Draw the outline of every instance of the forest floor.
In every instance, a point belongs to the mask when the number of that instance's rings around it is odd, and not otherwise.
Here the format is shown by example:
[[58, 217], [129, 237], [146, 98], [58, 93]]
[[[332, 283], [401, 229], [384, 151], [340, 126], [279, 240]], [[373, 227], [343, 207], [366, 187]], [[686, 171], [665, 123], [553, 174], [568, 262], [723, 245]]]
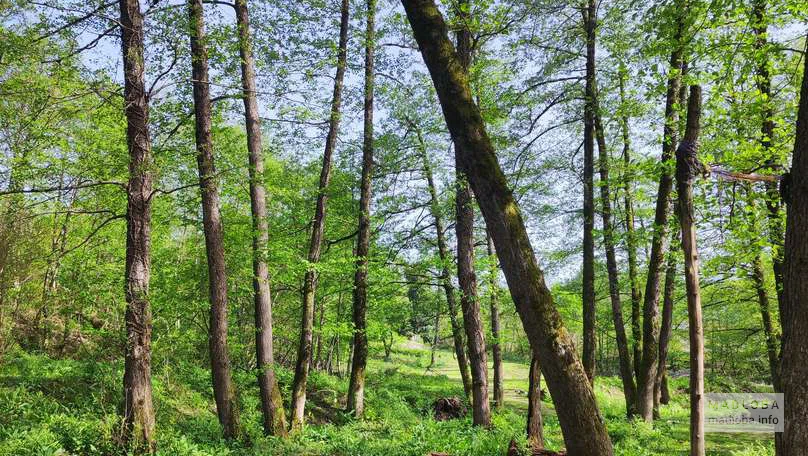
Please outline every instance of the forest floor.
[[[429, 371], [430, 351], [424, 347], [405, 342], [394, 348], [390, 359], [372, 358], [368, 371], [366, 419], [356, 422], [342, 413], [347, 380], [314, 371], [309, 384], [309, 427], [287, 440], [260, 436], [258, 395], [251, 372], [235, 372], [242, 396], [243, 416], [250, 444], [222, 441], [211, 396], [209, 371], [189, 363], [155, 362], [154, 389], [158, 423], [158, 449], [164, 455], [392, 455], [423, 456], [435, 451], [452, 455], [503, 455], [511, 439], [523, 442], [528, 366], [518, 362], [505, 361], [505, 408], [493, 414], [493, 430], [472, 429], [469, 418], [438, 423], [431, 418], [431, 404], [437, 397], [462, 396], [462, 388], [451, 351], [438, 351], [436, 363]], [[19, 351], [0, 364], [0, 455], [114, 455], [120, 429], [121, 363], [86, 360], [59, 360]], [[672, 402], [661, 410], [662, 418], [652, 425], [625, 421], [623, 396], [617, 378], [597, 378], [596, 396], [618, 456], [686, 455], [688, 446], [688, 416], [685, 378], [672, 380]], [[773, 454], [770, 434], [707, 434], [708, 455], [756, 456]], [[548, 394], [543, 404], [546, 447], [557, 450], [563, 448], [563, 440]], [[287, 396], [292, 373], [281, 369], [279, 378]]]

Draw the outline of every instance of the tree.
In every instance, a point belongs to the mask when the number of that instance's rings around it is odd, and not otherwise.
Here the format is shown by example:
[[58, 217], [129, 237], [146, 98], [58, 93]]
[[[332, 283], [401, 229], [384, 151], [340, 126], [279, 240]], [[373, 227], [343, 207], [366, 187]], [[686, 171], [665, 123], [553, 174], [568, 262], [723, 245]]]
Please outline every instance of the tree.
[[401, 0], [438, 95], [447, 125], [454, 141], [461, 143], [459, 161], [475, 194], [492, 237], [514, 301], [531, 345], [538, 354], [550, 392], [556, 404], [560, 423], [568, 451], [573, 454], [610, 455], [614, 452], [599, 413], [592, 389], [575, 351], [573, 343], [562, 322], [535, 258], [519, 209], [498, 163], [479, 110], [472, 98], [466, 74], [447, 35], [448, 29], [433, 0]]
[[674, 49], [671, 54], [665, 108], [665, 118], [662, 153], [660, 161], [662, 169], [658, 187], [653, 228], [654, 227], [643, 305], [643, 344], [641, 368], [637, 380], [637, 412], [644, 421], [653, 421], [653, 398], [658, 360], [659, 318], [659, 307], [658, 302], [662, 267], [668, 244], [668, 219], [670, 211], [670, 196], [673, 183], [673, 177], [668, 165], [669, 161], [673, 158], [677, 140], [677, 127], [678, 117], [676, 109], [677, 99], [681, 82], [683, 18], [685, 11], [676, 11], [676, 28], [673, 39]]
[[374, 77], [375, 18], [376, 0], [367, 0], [367, 10], [365, 54], [364, 123], [362, 166], [360, 192], [358, 234], [356, 248], [356, 270], [354, 278], [353, 303], [353, 317], [354, 329], [353, 352], [350, 383], [348, 393], [347, 410], [357, 417], [362, 415], [364, 408], [365, 371], [367, 362], [368, 350], [366, 315], [367, 311], [368, 261], [370, 238], [370, 219], [371, 185], [373, 166], [373, 123]]
[[202, 0], [188, 0], [192, 64], [192, 75], [196, 146], [199, 182], [202, 199], [203, 226], [207, 258], [210, 308], [209, 345], [214, 394], [218, 416], [225, 438], [231, 439], [240, 438], [241, 432], [236, 392], [232, 376], [227, 344], [228, 321], [227, 280], [219, 195], [214, 161], [211, 128], [211, 105], [208, 72], [208, 57], [205, 34]]
[[781, 376], [785, 405], [785, 409], [783, 443], [783, 456], [803, 456], [808, 454], [808, 411], [800, 405], [808, 402], [808, 384], [804, 381], [808, 373], [808, 365], [805, 361], [806, 343], [808, 335], [808, 270], [805, 266], [808, 262], [808, 181], [808, 59], [804, 59], [804, 65], [791, 170], [781, 183], [788, 208], [787, 212], [783, 285], [783, 312], [781, 318], [783, 329]]
[[585, 8], [582, 8], [583, 20], [586, 39], [586, 84], [585, 88], [584, 129], [583, 200], [583, 257], [582, 280], [583, 330], [583, 365], [590, 383], [594, 383], [595, 369], [596, 343], [596, 312], [595, 289], [594, 256], [594, 178], [595, 91], [596, 77], [595, 47], [597, 20], [597, 9], [595, 0], [588, 0]]
[[151, 264], [151, 208], [153, 163], [148, 123], [149, 115], [148, 96], [145, 89], [144, 40], [143, 20], [139, 0], [120, 0], [121, 41], [124, 70], [124, 89], [127, 141], [129, 152], [129, 182], [127, 188], [126, 289], [127, 310], [125, 315], [127, 336], [124, 376], [124, 421], [128, 445], [137, 453], [153, 453], [155, 449], [155, 417], [152, 399], [151, 370], [151, 343], [152, 321], [149, 300], [149, 287]]
[[331, 178], [332, 157], [336, 144], [339, 129], [343, 84], [347, 63], [347, 48], [349, 21], [349, 0], [342, 0], [337, 63], [328, 129], [320, 176], [317, 199], [309, 243], [308, 258], [309, 267], [304, 278], [300, 333], [296, 366], [292, 390], [292, 429], [299, 429], [303, 427], [306, 396], [306, 386], [312, 355], [314, 304], [317, 282], [317, 272], [315, 268], [320, 259], [325, 225], [328, 186]]
[[504, 405], [504, 386], [503, 388], [504, 376], [502, 354], [500, 343], [501, 332], [500, 331], [499, 299], [498, 274], [498, 266], [495, 255], [493, 241], [486, 230], [487, 251], [491, 265], [489, 271], [490, 312], [491, 320], [491, 331], [493, 339], [491, 345], [494, 375], [493, 376], [493, 399], [495, 408], [502, 408]]
[[695, 216], [693, 202], [692, 182], [697, 175], [704, 172], [704, 166], [698, 159], [698, 139], [700, 131], [701, 101], [701, 86], [691, 86], [687, 112], [687, 127], [683, 138], [677, 149], [676, 156], [676, 175], [679, 215], [682, 239], [682, 248], [685, 259], [685, 277], [688, 307], [688, 320], [690, 351], [690, 456], [701, 456], [705, 455], [704, 424], [704, 341], [699, 274], [699, 261], [696, 236]]
[[252, 222], [253, 276], [253, 286], [255, 309], [256, 347], [256, 358], [264, 432], [268, 435], [278, 435], [282, 436], [286, 434], [286, 422], [283, 403], [274, 370], [272, 306], [268, 265], [266, 259], [266, 250], [269, 237], [269, 231], [267, 219], [266, 191], [262, 182], [264, 173], [261, 127], [256, 93], [255, 68], [247, 0], [236, 0], [234, 4], [238, 28], [243, 99], [245, 111], [250, 182], [250, 195]]
[[543, 437], [543, 425], [541, 411], [541, 366], [538, 357], [533, 356], [531, 361], [529, 373], [528, 401], [527, 424], [527, 432], [528, 442], [533, 450], [540, 450], [544, 448]]
[[[474, 219], [473, 200], [467, 179], [457, 157], [462, 154], [462, 145], [455, 141], [455, 152], [456, 174], [455, 186], [457, 255], [458, 281], [461, 289], [461, 306], [468, 347], [469, 361], [472, 380], [472, 401], [473, 421], [475, 425], [487, 427], [491, 425], [490, 409], [488, 399], [487, 370], [487, 353], [477, 291], [477, 283], [474, 265], [475, 258], [474, 249]], [[468, 25], [470, 18], [468, 11], [470, 4], [467, 0], [462, 0], [459, 7], [459, 17], [463, 23], [457, 33], [457, 52], [462, 66], [467, 73], [471, 64], [472, 56], [472, 36]]]

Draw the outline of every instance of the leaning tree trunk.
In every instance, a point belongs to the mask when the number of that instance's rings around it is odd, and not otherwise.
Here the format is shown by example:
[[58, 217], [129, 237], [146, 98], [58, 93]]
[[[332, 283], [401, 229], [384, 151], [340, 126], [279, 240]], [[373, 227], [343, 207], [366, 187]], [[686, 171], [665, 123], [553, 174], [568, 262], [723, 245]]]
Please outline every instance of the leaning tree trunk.
[[[619, 367], [626, 405], [626, 413], [628, 417], [634, 416], [634, 406], [636, 389], [633, 376], [631, 358], [625, 329], [620, 296], [619, 273], [617, 262], [612, 217], [611, 197], [609, 177], [609, 153], [605, 141], [605, 137], [597, 99], [593, 103], [595, 110], [595, 123], [599, 157], [600, 189], [604, 247], [606, 252], [609, 292], [618, 351]], [[597, 96], [596, 90], [593, 96]]]
[[314, 305], [317, 282], [317, 272], [314, 267], [320, 259], [325, 226], [327, 191], [331, 175], [332, 154], [335, 148], [339, 127], [342, 89], [346, 68], [349, 19], [349, 0], [342, 0], [337, 66], [330, 113], [329, 126], [323, 158], [314, 217], [312, 227], [307, 260], [310, 266], [304, 277], [300, 335], [292, 393], [292, 430], [301, 429], [304, 423], [304, 414], [306, 399], [306, 388], [312, 352]]
[[[463, 154], [460, 143], [455, 140], [456, 185], [455, 183], [457, 257], [458, 281], [461, 291], [461, 306], [468, 347], [469, 359], [472, 381], [472, 412], [474, 425], [487, 427], [491, 425], [490, 408], [488, 398], [487, 369], [487, 354], [482, 320], [480, 312], [474, 261], [474, 221], [473, 198], [461, 163], [458, 156]], [[472, 58], [472, 37], [468, 25], [470, 20], [469, 13], [470, 4], [468, 0], [461, 0], [458, 9], [462, 25], [456, 35], [458, 58], [467, 74]]]
[[676, 48], [671, 55], [666, 98], [663, 146], [661, 161], [662, 167], [657, 196], [651, 252], [648, 264], [648, 271], [643, 306], [643, 336], [642, 359], [637, 380], [637, 412], [644, 421], [653, 421], [653, 399], [658, 358], [659, 320], [659, 307], [658, 303], [661, 273], [668, 244], [668, 221], [670, 210], [670, 198], [673, 182], [673, 177], [667, 166], [669, 162], [673, 158], [677, 140], [677, 129], [678, 117], [675, 107], [681, 82], [682, 51], [681, 42], [683, 16], [679, 14], [676, 34], [674, 38]]
[[555, 401], [558, 416], [568, 452], [574, 455], [604, 456], [613, 454], [612, 446], [586, 375], [576, 353], [573, 340], [563, 324], [537, 262], [520, 211], [498, 162], [479, 109], [472, 98], [466, 74], [448, 38], [448, 29], [439, 10], [433, 0], [401, 0], [437, 92], [447, 126], [455, 142], [460, 143], [458, 159], [468, 178], [492, 237], [514, 301], [533, 350], [538, 354], [549, 390]]
[[219, 206], [219, 195], [216, 181], [211, 128], [211, 103], [209, 91], [208, 64], [202, 0], [189, 0], [188, 4], [191, 27], [190, 37], [192, 61], [192, 80], [196, 130], [195, 133], [198, 169], [202, 199], [202, 210], [208, 269], [210, 309], [209, 344], [214, 394], [218, 416], [225, 438], [239, 438], [241, 433], [235, 386], [232, 378], [227, 343], [228, 320], [227, 313], [227, 281], [221, 217]]
[[588, 0], [587, 6], [582, 9], [584, 27], [586, 39], [586, 78], [584, 120], [583, 206], [583, 254], [582, 277], [583, 335], [583, 365], [591, 385], [594, 381], [595, 371], [596, 335], [596, 311], [595, 288], [594, 257], [594, 170], [595, 92], [595, 40], [597, 21], [596, 16], [597, 12], [595, 0]]
[[537, 356], [533, 356], [531, 362], [529, 374], [528, 401], [527, 424], [527, 435], [528, 443], [533, 450], [540, 450], [544, 448], [543, 437], [543, 424], [541, 412], [541, 367], [540, 362]]
[[788, 456], [808, 456], [808, 409], [803, 405], [808, 403], [808, 364], [806, 360], [808, 353], [808, 266], [808, 181], [808, 59], [804, 59], [805, 66], [801, 89], [791, 173], [787, 174], [784, 184], [784, 199], [788, 205], [786, 228], [783, 292], [784, 301], [782, 317], [783, 333], [781, 376], [785, 406], [785, 427], [783, 435], [783, 455]]
[[120, 0], [120, 16], [122, 52], [124, 67], [124, 90], [129, 156], [129, 180], [127, 188], [127, 228], [125, 274], [125, 293], [127, 304], [125, 316], [127, 337], [123, 383], [124, 391], [124, 419], [125, 439], [129, 448], [136, 453], [153, 453], [155, 449], [155, 417], [152, 399], [151, 370], [151, 343], [152, 323], [149, 299], [151, 208], [153, 162], [148, 125], [149, 104], [145, 86], [143, 15], [140, 10], [139, 0]]
[[[624, 169], [622, 179], [624, 198], [624, 215], [626, 246], [631, 292], [631, 314], [633, 361], [633, 372], [635, 377], [639, 378], [640, 367], [642, 358], [642, 325], [640, 312], [642, 300], [638, 276], [637, 255], [637, 236], [635, 231], [634, 210], [632, 190], [634, 179], [630, 155], [631, 149], [628, 114], [624, 113], [620, 120], [623, 144], [622, 156]], [[625, 104], [625, 82], [626, 68], [620, 68], [619, 88], [621, 103]]]
[[353, 294], [353, 320], [354, 326], [353, 355], [347, 403], [347, 411], [357, 417], [363, 415], [364, 405], [365, 370], [367, 362], [368, 346], [366, 318], [367, 306], [368, 261], [370, 238], [370, 217], [371, 185], [373, 165], [373, 138], [374, 62], [375, 16], [376, 0], [367, 0], [367, 19], [366, 23], [364, 109], [363, 153], [360, 192], [358, 233], [356, 251], [356, 265]]
[[691, 86], [687, 114], [687, 125], [685, 134], [676, 152], [676, 176], [682, 244], [685, 261], [685, 277], [687, 296], [690, 351], [690, 456], [703, 456], [705, 452], [704, 424], [704, 342], [699, 277], [699, 262], [697, 246], [692, 184], [695, 177], [704, 170], [697, 157], [700, 123], [701, 88], [697, 86]]
[[266, 201], [266, 192], [262, 181], [264, 172], [262, 138], [256, 92], [255, 69], [249, 18], [247, 0], [236, 0], [234, 4], [239, 34], [239, 50], [241, 61], [242, 86], [249, 162], [251, 211], [252, 217], [253, 279], [256, 337], [256, 357], [262, 413], [263, 428], [266, 435], [286, 435], [286, 421], [282, 398], [274, 371], [272, 306], [268, 267], [266, 259], [266, 250], [269, 238]]
[[493, 401], [496, 408], [501, 409], [504, 405], [504, 394], [503, 381], [504, 383], [502, 352], [500, 342], [499, 290], [497, 282], [497, 273], [498, 269], [494, 249], [493, 241], [490, 235], [486, 231], [487, 247], [487, 251], [491, 264], [489, 274], [491, 330], [493, 340], [491, 344], [494, 374], [493, 377]]
[[472, 382], [469, 370], [469, 362], [466, 353], [462, 327], [457, 318], [457, 305], [449, 267], [451, 259], [445, 238], [445, 232], [441, 216], [438, 197], [431, 166], [424, 141], [420, 131], [414, 123], [410, 122], [411, 126], [415, 129], [418, 140], [418, 146], [430, 196], [430, 208], [434, 221], [439, 256], [442, 266], [440, 280], [446, 296], [450, 319], [455, 353], [465, 394], [468, 399], [472, 400]]

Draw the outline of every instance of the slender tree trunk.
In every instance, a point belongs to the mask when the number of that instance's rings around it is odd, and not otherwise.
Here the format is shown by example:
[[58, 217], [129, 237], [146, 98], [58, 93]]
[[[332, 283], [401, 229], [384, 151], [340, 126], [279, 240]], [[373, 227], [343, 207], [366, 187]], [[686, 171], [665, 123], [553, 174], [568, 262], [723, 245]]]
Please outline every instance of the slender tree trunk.
[[208, 268], [210, 309], [209, 342], [214, 394], [218, 416], [225, 438], [231, 439], [240, 437], [241, 433], [235, 386], [232, 376], [227, 344], [228, 319], [227, 314], [227, 281], [223, 239], [223, 233], [214, 160], [211, 127], [211, 102], [209, 92], [208, 64], [202, 0], [188, 0], [191, 31], [192, 78], [195, 116], [197, 159], [202, 199], [202, 209]]
[[801, 89], [791, 172], [786, 177], [784, 188], [784, 199], [788, 205], [786, 228], [783, 292], [784, 303], [781, 318], [783, 329], [781, 376], [785, 405], [785, 425], [782, 447], [784, 456], [808, 456], [808, 409], [802, 405], [808, 404], [808, 362], [808, 295], [808, 259], [808, 59], [804, 59], [805, 66]]
[[349, 0], [342, 0], [337, 65], [330, 114], [329, 125], [318, 189], [318, 194], [312, 227], [307, 260], [310, 265], [304, 279], [300, 336], [292, 395], [292, 422], [290, 427], [294, 430], [301, 429], [304, 423], [304, 414], [306, 398], [306, 387], [312, 350], [314, 310], [314, 305], [317, 282], [317, 272], [313, 266], [320, 261], [323, 234], [324, 236], [327, 196], [327, 188], [330, 182], [332, 157], [336, 144], [339, 126], [343, 84], [346, 68], [349, 19]]
[[[600, 115], [598, 101], [594, 98], [596, 137], [598, 146], [601, 202], [604, 246], [606, 253], [610, 300], [617, 343], [619, 367], [626, 404], [626, 413], [629, 418], [634, 415], [635, 394], [636, 390], [633, 375], [631, 357], [625, 329], [620, 296], [619, 273], [615, 250], [614, 229], [612, 221], [611, 195], [609, 177], [609, 153], [606, 145], [603, 127]], [[597, 91], [592, 95], [597, 96]]]
[[751, 277], [754, 283], [759, 304], [766, 343], [767, 351], [772, 382], [776, 391], [780, 391], [779, 370], [779, 359], [777, 351], [777, 337], [773, 325], [770, 308], [768, 293], [765, 282], [765, 276], [762, 259], [760, 253], [757, 253], [753, 261]]
[[436, 359], [436, 354], [438, 346], [439, 341], [440, 327], [440, 304], [437, 302], [435, 312], [434, 331], [434, 335], [431, 346], [431, 357], [429, 367], [428, 365], [427, 370], [431, 369], [435, 365]]
[[203, 8], [201, 0], [188, 0], [191, 29], [192, 74], [196, 128], [197, 160], [202, 198], [203, 227], [205, 236], [208, 270], [210, 308], [210, 326], [209, 343], [214, 392], [219, 420], [226, 438], [237, 438], [240, 434], [235, 387], [231, 377], [230, 364], [227, 348], [227, 284], [223, 243], [223, 236], [217, 184], [215, 178], [215, 170], [211, 130], [211, 103], [209, 94], [207, 53], [203, 17]]
[[266, 192], [262, 182], [264, 172], [262, 138], [256, 92], [255, 68], [247, 0], [236, 0], [234, 4], [238, 26], [243, 98], [245, 112], [250, 180], [250, 196], [253, 231], [252, 235], [253, 261], [253, 280], [256, 338], [256, 356], [259, 388], [262, 407], [262, 419], [265, 435], [286, 435], [286, 423], [283, 404], [274, 369], [272, 314], [272, 306], [268, 267], [266, 259], [266, 250], [269, 238], [266, 202]]
[[[642, 358], [642, 325], [641, 312], [642, 296], [638, 277], [637, 254], [637, 237], [635, 229], [633, 198], [633, 189], [634, 175], [631, 162], [631, 147], [628, 114], [624, 113], [620, 120], [623, 144], [622, 158], [624, 167], [623, 176], [624, 206], [624, 219], [626, 234], [626, 248], [628, 260], [629, 276], [631, 291], [631, 315], [633, 358], [633, 370], [635, 378], [639, 378], [640, 367]], [[621, 103], [625, 105], [625, 81], [627, 70], [621, 67], [619, 83], [619, 88]]]
[[644, 421], [653, 421], [653, 399], [659, 349], [659, 307], [658, 303], [661, 273], [669, 241], [668, 236], [668, 221], [670, 210], [670, 196], [674, 178], [666, 165], [673, 159], [677, 141], [677, 129], [678, 117], [675, 107], [681, 82], [682, 53], [681, 40], [683, 17], [678, 17], [679, 24], [674, 39], [676, 48], [671, 55], [669, 75], [667, 86], [663, 148], [661, 159], [662, 168], [657, 197], [651, 250], [648, 266], [648, 273], [643, 304], [643, 341], [642, 360], [637, 381], [637, 412]]
[[700, 123], [701, 90], [699, 86], [691, 86], [688, 107], [686, 132], [676, 154], [676, 177], [683, 251], [685, 259], [685, 274], [687, 294], [690, 353], [690, 456], [701, 456], [705, 455], [704, 422], [704, 342], [699, 277], [699, 263], [693, 202], [692, 184], [695, 177], [704, 170], [697, 158]]
[[594, 257], [594, 165], [595, 117], [595, 45], [597, 21], [596, 16], [597, 12], [595, 0], [587, 0], [587, 6], [582, 10], [584, 27], [586, 38], [586, 78], [584, 120], [583, 208], [583, 257], [582, 280], [583, 330], [583, 365], [589, 381], [593, 385], [595, 373], [596, 333], [596, 311], [595, 288]]
[[493, 381], [493, 393], [494, 405], [497, 409], [501, 409], [504, 405], [504, 394], [503, 381], [504, 383], [502, 352], [500, 344], [499, 292], [499, 288], [497, 282], [497, 274], [498, 270], [493, 241], [489, 233], [486, 231], [487, 247], [487, 252], [491, 262], [491, 268], [489, 272], [490, 299], [491, 331], [493, 340], [491, 345], [492, 349], [493, 365], [494, 372]]
[[[456, 184], [456, 224], [458, 281], [461, 291], [461, 306], [468, 347], [469, 361], [472, 380], [472, 412], [474, 425], [487, 427], [491, 426], [490, 408], [488, 399], [487, 356], [483, 326], [480, 311], [474, 262], [474, 218], [473, 199], [465, 173], [457, 157], [462, 154], [462, 145], [455, 141]], [[472, 61], [472, 37], [468, 25], [471, 19], [469, 12], [471, 6], [469, 0], [460, 0], [459, 15], [462, 25], [456, 34], [458, 58], [467, 74]]]
[[549, 390], [555, 401], [558, 416], [568, 452], [573, 455], [606, 456], [614, 453], [585, 372], [576, 352], [572, 339], [562, 322], [534, 255], [520, 211], [498, 162], [479, 109], [472, 98], [466, 74], [453, 49], [444, 20], [433, 0], [401, 0], [436, 89], [448, 128], [454, 140], [461, 143], [459, 161], [468, 178], [492, 237], [514, 301], [533, 350], [538, 354]]
[[120, 17], [122, 52], [124, 67], [124, 90], [129, 158], [129, 180], [127, 188], [127, 229], [125, 271], [125, 294], [127, 305], [125, 316], [127, 338], [123, 381], [124, 395], [124, 423], [126, 446], [138, 454], [155, 452], [155, 416], [152, 398], [151, 369], [151, 344], [152, 320], [149, 299], [150, 259], [151, 205], [153, 174], [153, 164], [148, 123], [149, 107], [145, 84], [144, 40], [143, 21], [139, 0], [120, 0]]
[[376, 0], [367, 0], [365, 71], [363, 158], [360, 197], [359, 224], [356, 251], [357, 258], [353, 292], [354, 354], [352, 362], [347, 404], [347, 411], [352, 412], [356, 418], [363, 414], [364, 402], [365, 371], [367, 362], [368, 346], [366, 327], [368, 261], [370, 237], [370, 216], [371, 186], [373, 163], [373, 145], [374, 53]]
[[543, 424], [541, 412], [541, 366], [538, 356], [533, 356], [531, 362], [529, 374], [528, 403], [527, 426], [527, 433], [528, 443], [533, 450], [540, 450], [544, 448], [543, 437]]
[[672, 333], [672, 326], [676, 268], [676, 258], [671, 250], [668, 255], [663, 296], [662, 319], [659, 343], [659, 359], [657, 367], [655, 384], [654, 407], [655, 417], [658, 417], [659, 404], [667, 404], [669, 400], [669, 393], [667, 389], [667, 359], [669, 348], [669, 344]]
[[411, 121], [411, 126], [415, 129], [419, 144], [418, 145], [421, 156], [430, 197], [430, 207], [434, 220], [439, 256], [442, 264], [441, 281], [447, 301], [452, 331], [455, 354], [457, 359], [465, 394], [468, 399], [473, 401], [472, 392], [472, 380], [469, 371], [469, 362], [466, 353], [462, 327], [457, 318], [457, 307], [454, 289], [451, 280], [451, 275], [449, 267], [451, 259], [445, 238], [445, 233], [442, 219], [440, 213], [439, 201], [430, 163], [423, 138], [419, 129]]

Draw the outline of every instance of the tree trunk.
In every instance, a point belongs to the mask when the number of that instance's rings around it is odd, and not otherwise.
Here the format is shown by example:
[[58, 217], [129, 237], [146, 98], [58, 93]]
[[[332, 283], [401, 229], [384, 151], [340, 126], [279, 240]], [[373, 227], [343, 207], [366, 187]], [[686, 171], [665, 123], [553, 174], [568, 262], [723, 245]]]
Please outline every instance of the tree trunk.
[[784, 301], [782, 317], [783, 333], [781, 376], [785, 405], [785, 427], [783, 435], [784, 456], [808, 456], [808, 408], [801, 405], [808, 403], [808, 362], [808, 292], [808, 260], [808, 59], [804, 59], [805, 66], [801, 89], [791, 173], [787, 176], [784, 188], [785, 200], [788, 205], [786, 228], [783, 292]]
[[274, 369], [272, 314], [272, 306], [268, 267], [266, 259], [266, 249], [269, 238], [266, 202], [266, 192], [262, 181], [264, 171], [261, 128], [256, 93], [255, 68], [247, 0], [235, 0], [235, 8], [239, 37], [239, 49], [241, 64], [242, 85], [249, 163], [251, 212], [252, 216], [253, 280], [256, 338], [256, 356], [258, 375], [258, 382], [262, 407], [262, 421], [265, 434], [282, 436], [286, 434], [286, 422], [283, 404]]
[[668, 221], [670, 210], [670, 196], [674, 178], [667, 165], [673, 157], [676, 146], [678, 117], [675, 107], [681, 82], [682, 49], [680, 44], [683, 18], [679, 16], [676, 34], [674, 38], [676, 49], [671, 53], [669, 78], [667, 85], [663, 147], [661, 159], [662, 164], [655, 211], [654, 228], [643, 306], [643, 337], [642, 360], [637, 381], [637, 412], [644, 421], [653, 421], [653, 399], [658, 359], [659, 317], [659, 307], [658, 303], [661, 273], [665, 255], [668, 247]]
[[[628, 417], [634, 416], [634, 398], [636, 389], [633, 376], [631, 357], [625, 330], [620, 296], [619, 273], [616, 257], [614, 235], [614, 228], [612, 222], [611, 195], [609, 181], [609, 153], [606, 145], [604, 132], [599, 110], [599, 104], [597, 98], [592, 100], [595, 110], [595, 118], [596, 136], [599, 154], [599, 163], [600, 185], [604, 246], [606, 253], [610, 300], [615, 331], [620, 373], [626, 405], [626, 413]], [[596, 89], [592, 95], [597, 97]]]
[[540, 450], [544, 448], [543, 437], [543, 425], [541, 411], [541, 366], [538, 356], [533, 356], [531, 362], [529, 374], [528, 403], [527, 426], [527, 433], [528, 443], [533, 450]]
[[[623, 114], [620, 120], [622, 133], [623, 145], [622, 155], [624, 167], [623, 181], [624, 201], [624, 219], [626, 234], [626, 248], [628, 260], [629, 276], [631, 291], [631, 317], [632, 331], [633, 365], [634, 377], [639, 378], [640, 368], [642, 357], [642, 331], [641, 308], [642, 298], [638, 276], [637, 255], [637, 238], [634, 225], [633, 187], [634, 175], [630, 158], [631, 148], [629, 128], [629, 119], [627, 114]], [[621, 103], [625, 105], [625, 79], [626, 69], [621, 67], [619, 83], [619, 88]]]
[[353, 411], [354, 417], [359, 417], [363, 414], [364, 402], [365, 371], [367, 362], [368, 346], [366, 327], [368, 262], [370, 235], [370, 218], [371, 184], [373, 164], [373, 145], [374, 53], [376, 0], [367, 0], [367, 9], [365, 63], [365, 82], [363, 151], [358, 234], [356, 250], [357, 257], [353, 291], [354, 355], [352, 362], [347, 404], [347, 412]]
[[582, 9], [584, 28], [586, 36], [586, 78], [584, 120], [583, 208], [583, 256], [582, 279], [583, 331], [583, 365], [589, 381], [593, 385], [595, 373], [596, 333], [596, 310], [594, 260], [594, 175], [595, 91], [595, 45], [597, 20], [596, 16], [597, 12], [595, 0], [588, 0], [586, 8]]
[[441, 281], [447, 301], [452, 331], [455, 354], [457, 359], [465, 394], [467, 398], [473, 401], [472, 392], [472, 382], [469, 370], [469, 363], [466, 353], [463, 332], [460, 323], [457, 319], [457, 306], [449, 268], [451, 261], [449, 250], [446, 243], [443, 223], [440, 213], [439, 201], [430, 163], [423, 138], [420, 131], [411, 121], [411, 126], [416, 130], [419, 150], [430, 196], [430, 207], [434, 220], [439, 256], [442, 264]]
[[125, 273], [125, 294], [127, 305], [125, 316], [127, 337], [123, 383], [124, 393], [124, 424], [127, 447], [137, 454], [152, 454], [155, 450], [155, 416], [152, 398], [151, 369], [151, 344], [152, 320], [149, 299], [150, 259], [151, 204], [153, 174], [153, 164], [148, 124], [149, 107], [145, 84], [144, 43], [143, 18], [138, 0], [120, 0], [120, 18], [124, 72], [125, 113], [127, 126], [127, 142], [129, 154], [129, 180], [127, 188], [127, 227]]
[[667, 404], [669, 401], [669, 393], [667, 389], [667, 357], [669, 349], [669, 344], [672, 333], [672, 326], [676, 268], [676, 260], [672, 250], [668, 255], [665, 279], [663, 296], [662, 319], [659, 342], [659, 357], [655, 379], [654, 408], [655, 417], [658, 417], [659, 404]]
[[504, 405], [504, 390], [503, 385], [504, 379], [502, 353], [500, 343], [499, 295], [499, 288], [497, 282], [497, 274], [498, 270], [493, 241], [489, 233], [486, 231], [487, 245], [487, 252], [491, 262], [491, 266], [489, 274], [490, 298], [491, 330], [493, 340], [491, 345], [492, 349], [493, 365], [494, 372], [493, 381], [493, 395], [494, 405], [497, 409], [501, 409]]
[[479, 109], [472, 98], [466, 74], [461, 65], [448, 38], [448, 29], [433, 0], [401, 0], [436, 89], [448, 128], [454, 141], [461, 143], [459, 161], [468, 178], [492, 237], [514, 301], [533, 350], [538, 354], [549, 390], [555, 401], [560, 424], [569, 453], [576, 455], [604, 456], [613, 454], [612, 447], [595, 400], [594, 394], [578, 357], [571, 337], [564, 326], [534, 255], [520, 211], [497, 160]]
[[676, 176], [682, 244], [685, 260], [685, 273], [688, 307], [688, 315], [690, 350], [690, 456], [701, 456], [705, 455], [704, 422], [704, 341], [699, 279], [699, 260], [698, 256], [692, 186], [694, 178], [703, 171], [703, 166], [697, 159], [700, 124], [701, 87], [691, 85], [688, 105], [686, 133], [676, 152]]
[[320, 177], [315, 212], [312, 226], [307, 259], [310, 266], [305, 275], [303, 290], [300, 337], [292, 393], [292, 418], [291, 429], [296, 430], [301, 429], [304, 423], [304, 414], [306, 398], [306, 387], [312, 350], [314, 305], [317, 282], [317, 271], [313, 266], [319, 262], [325, 226], [327, 191], [331, 175], [332, 156], [335, 148], [339, 127], [343, 82], [346, 69], [349, 20], [349, 0], [342, 0], [337, 64], [329, 122], [329, 128], [326, 140]]
[[[487, 427], [491, 425], [487, 378], [487, 354], [483, 327], [480, 311], [475, 270], [474, 237], [474, 221], [473, 198], [462, 165], [457, 157], [463, 154], [461, 144], [455, 140], [456, 187], [456, 224], [458, 281], [461, 291], [461, 306], [468, 347], [469, 361], [472, 380], [472, 412], [474, 425]], [[470, 5], [469, 0], [461, 0], [458, 9], [462, 25], [456, 35], [458, 56], [463, 67], [467, 74], [472, 60], [472, 37], [468, 25], [470, 18], [469, 12]]]
[[227, 343], [228, 320], [227, 313], [227, 281], [223, 239], [223, 233], [213, 152], [211, 129], [211, 102], [209, 93], [208, 62], [204, 24], [202, 0], [189, 0], [188, 4], [191, 29], [192, 80], [195, 116], [197, 160], [202, 198], [202, 210], [208, 269], [210, 309], [209, 343], [214, 393], [218, 416], [225, 438], [231, 439], [240, 437], [241, 433], [235, 386], [232, 379]]

